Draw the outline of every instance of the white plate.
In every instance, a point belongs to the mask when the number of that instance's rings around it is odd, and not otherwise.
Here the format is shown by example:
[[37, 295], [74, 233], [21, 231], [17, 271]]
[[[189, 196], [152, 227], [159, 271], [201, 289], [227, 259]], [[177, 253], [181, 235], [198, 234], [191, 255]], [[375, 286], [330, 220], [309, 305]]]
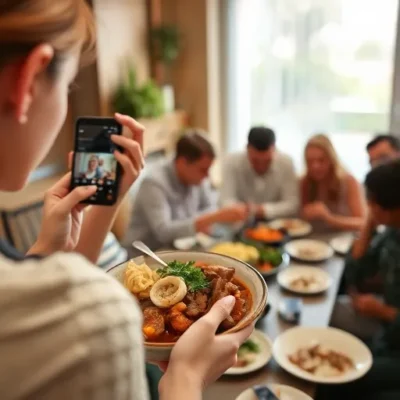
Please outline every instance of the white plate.
[[[280, 400], [312, 400], [312, 398], [303, 392], [299, 390], [289, 386], [276, 384], [269, 384], [268, 387], [274, 391], [274, 393], [280, 392]], [[235, 400], [258, 400], [251, 387], [240, 394]]]
[[[288, 218], [286, 219], [277, 219], [270, 222], [268, 226], [273, 229], [286, 229], [289, 235], [294, 238], [302, 237], [307, 235], [312, 232], [312, 225], [309, 223], [300, 219], [294, 218]], [[292, 221], [299, 225], [293, 228], [287, 229], [286, 227], [286, 223]]]
[[205, 249], [209, 248], [210, 247], [215, 244], [216, 240], [213, 238], [205, 234], [201, 233], [197, 233], [196, 236], [187, 237], [181, 238], [174, 240], [173, 244], [176, 249], [181, 250], [189, 250], [196, 246], [196, 244], [198, 244]]
[[[360, 378], [368, 372], [372, 365], [372, 354], [366, 345], [354, 336], [342, 330], [330, 328], [296, 327], [286, 331], [275, 340], [273, 347], [273, 355], [278, 364], [288, 372], [298, 377], [312, 382], [319, 383], [336, 384], [349, 382]], [[289, 361], [288, 356], [301, 348], [310, 347], [316, 344], [316, 342], [328, 348], [342, 352], [352, 359], [355, 365], [355, 369], [349, 371], [339, 376], [327, 377], [317, 376], [303, 370]]]
[[351, 235], [342, 235], [344, 236], [340, 236], [336, 237], [330, 241], [330, 244], [334, 251], [341, 255], [345, 255], [349, 252], [351, 247], [354, 240], [354, 237]]
[[244, 367], [233, 367], [229, 369], [225, 372], [225, 375], [241, 375], [249, 373], [257, 370], [265, 366], [270, 360], [272, 356], [272, 342], [268, 336], [259, 330], [255, 329], [250, 338], [252, 340], [260, 346], [260, 353], [258, 353], [254, 361]]
[[[326, 291], [330, 286], [332, 282], [330, 275], [325, 271], [321, 269], [310, 266], [292, 266], [280, 272], [277, 277], [277, 281], [281, 287], [294, 293], [306, 295], [311, 294], [317, 294]], [[293, 280], [302, 277], [306, 278], [312, 277], [319, 283], [312, 288], [306, 289], [297, 289], [291, 288], [290, 284]]]
[[[326, 260], [332, 257], [334, 253], [333, 249], [326, 243], [322, 241], [306, 239], [302, 239], [296, 240], [290, 242], [285, 245], [285, 249], [290, 256], [296, 259], [306, 262], [321, 262]], [[301, 253], [303, 249], [304, 250], [312, 250], [315, 254], [306, 255]]]

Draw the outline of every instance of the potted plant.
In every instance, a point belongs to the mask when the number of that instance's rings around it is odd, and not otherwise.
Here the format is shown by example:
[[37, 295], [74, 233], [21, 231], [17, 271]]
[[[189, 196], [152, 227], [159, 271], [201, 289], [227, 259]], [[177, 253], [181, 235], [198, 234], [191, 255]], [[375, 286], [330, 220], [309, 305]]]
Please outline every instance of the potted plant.
[[161, 78], [163, 95], [164, 97], [165, 110], [168, 112], [172, 112], [175, 108], [174, 90], [172, 85], [171, 70], [172, 65], [179, 56], [180, 44], [180, 36], [177, 27], [173, 25], [160, 25], [151, 29], [151, 39], [154, 59], [163, 66], [163, 77]]
[[118, 112], [128, 115], [136, 119], [143, 118], [156, 118], [162, 115], [164, 111], [164, 106], [162, 93], [159, 87], [150, 79], [140, 85], [137, 81], [136, 72], [134, 66], [129, 66], [127, 73], [127, 79], [119, 85], [115, 93], [112, 101], [114, 109]]

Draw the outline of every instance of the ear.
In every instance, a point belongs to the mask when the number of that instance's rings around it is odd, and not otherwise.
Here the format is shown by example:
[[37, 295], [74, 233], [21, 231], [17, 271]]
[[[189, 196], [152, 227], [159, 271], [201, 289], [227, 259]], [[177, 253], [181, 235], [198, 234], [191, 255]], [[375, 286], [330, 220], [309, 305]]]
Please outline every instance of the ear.
[[40, 75], [44, 72], [50, 63], [54, 56], [54, 51], [51, 45], [43, 44], [34, 48], [18, 67], [16, 79], [13, 91], [11, 94], [11, 99], [14, 109], [14, 114], [19, 123], [23, 124], [27, 122], [28, 117], [28, 113], [35, 95], [35, 84]]

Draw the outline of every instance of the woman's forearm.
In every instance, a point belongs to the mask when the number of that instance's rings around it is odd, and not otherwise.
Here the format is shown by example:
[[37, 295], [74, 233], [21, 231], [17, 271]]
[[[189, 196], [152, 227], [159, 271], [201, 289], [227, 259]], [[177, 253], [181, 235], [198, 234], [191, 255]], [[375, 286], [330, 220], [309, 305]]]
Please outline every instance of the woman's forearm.
[[106, 237], [111, 228], [118, 211], [120, 203], [113, 206], [94, 206], [87, 210], [85, 214], [81, 230], [80, 238], [78, 244], [75, 249], [75, 251], [83, 255], [93, 263], [97, 263]]
[[186, 376], [184, 372], [176, 373], [172, 373], [167, 371], [160, 381], [159, 388], [159, 392], [160, 400], [202, 400], [202, 392], [201, 385], [194, 379], [190, 379], [190, 376]]
[[331, 226], [337, 229], [343, 230], [347, 230], [356, 231], [360, 230], [365, 220], [363, 217], [345, 216], [333, 214], [331, 214], [326, 218], [326, 222]]

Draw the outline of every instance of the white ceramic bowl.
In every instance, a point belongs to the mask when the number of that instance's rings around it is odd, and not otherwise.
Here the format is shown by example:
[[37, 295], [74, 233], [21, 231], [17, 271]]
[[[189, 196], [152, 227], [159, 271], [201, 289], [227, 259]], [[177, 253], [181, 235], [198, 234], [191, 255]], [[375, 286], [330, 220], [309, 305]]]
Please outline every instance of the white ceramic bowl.
[[254, 341], [260, 348], [260, 352], [256, 356], [255, 360], [247, 365], [243, 367], [232, 367], [225, 372], [224, 375], [242, 375], [250, 373], [262, 368], [269, 362], [272, 356], [272, 342], [270, 338], [263, 332], [257, 329], [255, 329], [249, 339]]
[[[192, 251], [167, 251], [156, 253], [160, 258], [166, 262], [170, 262], [175, 260], [183, 262], [194, 261], [200, 261], [212, 265], [217, 265], [235, 268], [235, 275], [251, 292], [253, 301], [251, 310], [235, 327], [223, 333], [224, 334], [241, 330], [257, 319], [261, 316], [267, 304], [268, 292], [267, 286], [263, 278], [257, 270], [244, 262], [222, 255], [212, 253]], [[151, 361], [168, 361], [172, 349], [175, 343], [165, 343], [145, 342], [146, 360]], [[107, 270], [107, 272], [113, 276], [123, 284], [125, 271], [127, 263], [123, 263]], [[161, 266], [149, 257], [141, 256], [133, 259], [135, 263], [140, 264], [144, 262], [152, 269], [157, 269]]]
[[[312, 398], [299, 390], [289, 386], [277, 384], [268, 384], [267, 386], [275, 392], [280, 392], [280, 399], [285, 400], [285, 399], [296, 400], [312, 400]], [[254, 389], [249, 388], [240, 394], [235, 400], [257, 400], [257, 398], [253, 390]]]
[[[280, 286], [285, 289], [294, 293], [302, 295], [309, 295], [321, 293], [325, 291], [331, 286], [332, 280], [330, 276], [327, 272], [322, 269], [311, 266], [301, 266], [295, 265], [280, 272], [277, 277], [277, 280]], [[310, 288], [304, 289], [296, 289], [291, 287], [291, 283], [293, 280], [304, 277], [305, 278], [311, 277], [317, 280], [318, 284]]]
[[[329, 384], [338, 384], [353, 381], [360, 378], [368, 372], [372, 365], [372, 354], [366, 345], [354, 336], [344, 331], [334, 328], [300, 327], [296, 327], [286, 331], [275, 340], [273, 347], [273, 355], [278, 364], [288, 372], [298, 377], [311, 382]], [[328, 377], [318, 376], [303, 370], [289, 361], [288, 356], [302, 348], [309, 347], [314, 345], [318, 343], [326, 347], [343, 353], [352, 359], [355, 368], [341, 375]]]
[[[285, 251], [289, 254], [291, 258], [305, 262], [317, 263], [325, 261], [332, 257], [334, 254], [332, 247], [323, 241], [307, 239], [299, 239], [288, 242], [285, 246]], [[311, 250], [315, 253], [306, 256], [301, 254], [303, 250]]]

